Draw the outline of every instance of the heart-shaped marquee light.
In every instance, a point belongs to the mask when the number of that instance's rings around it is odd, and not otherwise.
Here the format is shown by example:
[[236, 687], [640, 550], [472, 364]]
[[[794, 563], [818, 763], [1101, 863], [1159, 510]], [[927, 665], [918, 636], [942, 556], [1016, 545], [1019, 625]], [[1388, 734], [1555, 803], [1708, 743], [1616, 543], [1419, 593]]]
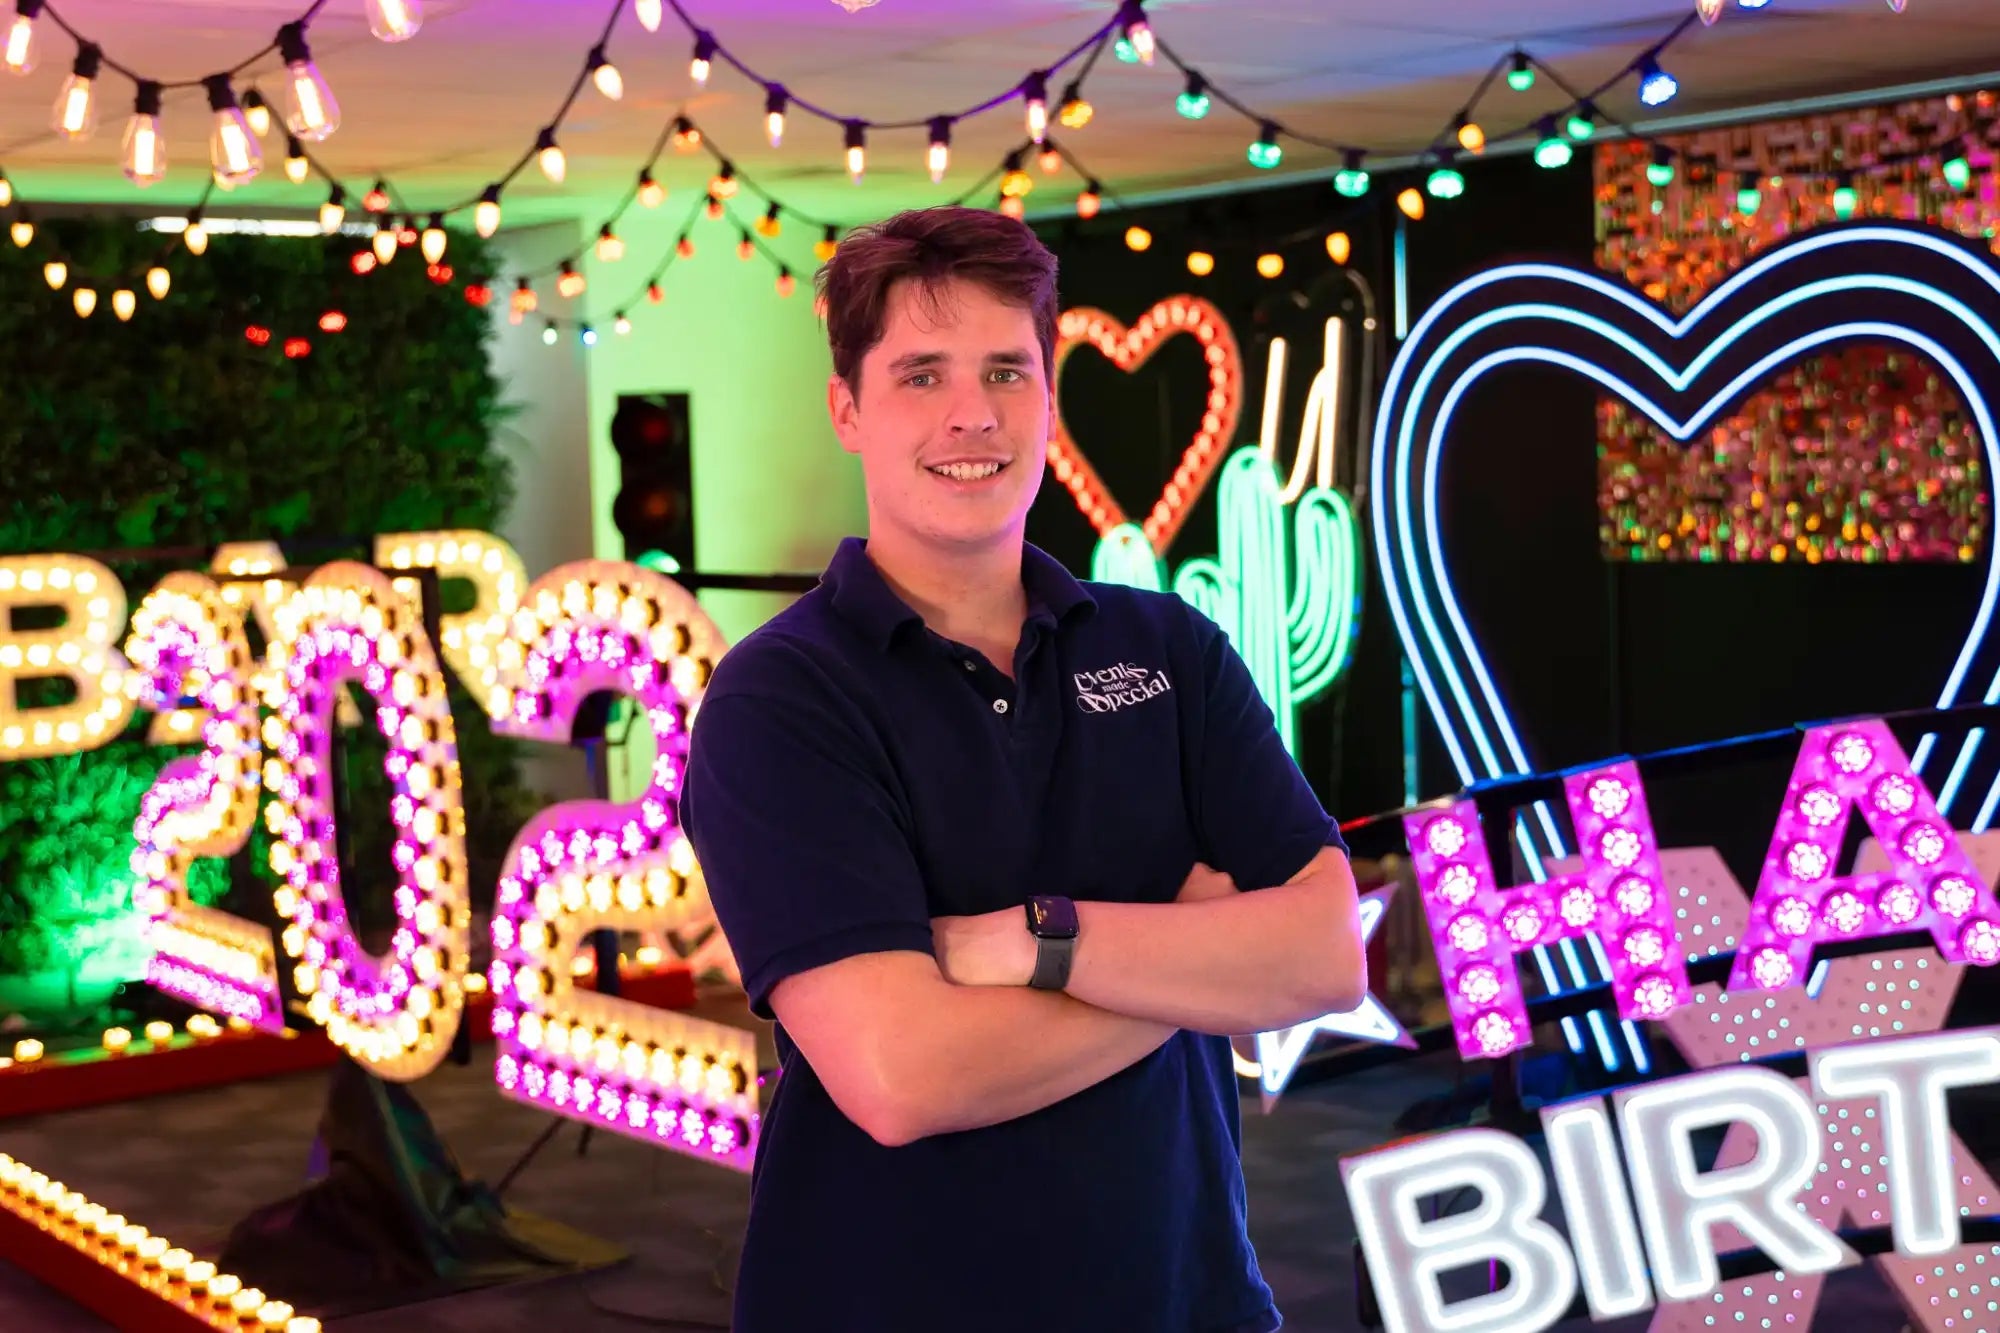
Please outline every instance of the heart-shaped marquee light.
[[[1054, 371], [1058, 385], [1069, 353], [1087, 344], [1128, 373], [1140, 369], [1169, 338], [1185, 333], [1201, 346], [1209, 386], [1200, 425], [1176, 470], [1139, 524], [1157, 555], [1164, 556], [1194, 503], [1213, 476], [1233, 441], [1242, 408], [1244, 378], [1240, 353], [1231, 328], [1218, 309], [1201, 298], [1177, 294], [1154, 304], [1129, 328], [1101, 310], [1085, 307], [1064, 311], [1059, 318]], [[1070, 433], [1061, 415], [1059, 404], [1048, 450], [1049, 468], [1102, 538], [1130, 520]]]
[[[1467, 280], [1441, 298], [1413, 328], [1392, 367], [1377, 416], [1371, 490], [1373, 535], [1397, 633], [1460, 777], [1467, 784], [1536, 769], [1458, 601], [1445, 557], [1439, 515], [1441, 464], [1455, 411], [1487, 372], [1515, 365], [1553, 365], [1571, 370], [1631, 404], [1674, 440], [1687, 442], [1787, 365], [1836, 344], [1891, 342], [1922, 356], [1948, 378], [1978, 425], [1990, 477], [2000, 465], [2000, 441], [1988, 397], [2000, 394], [2000, 271], [1982, 248], [1957, 236], [1914, 225], [1872, 222], [1813, 231], [1762, 253], [1680, 318], [1596, 271], [1536, 262], [1502, 266]], [[1914, 770], [1935, 788], [1944, 815], [1969, 814], [1973, 830], [1984, 831], [2000, 803], [2000, 746], [1980, 756], [1981, 731], [1952, 748], [1926, 735], [1911, 756]], [[1962, 646], [1936, 697], [1938, 708], [1971, 701], [2000, 702], [2000, 636], [1988, 636], [2000, 590], [2000, 568], [1989, 554], [1986, 577]], [[1520, 826], [1523, 857], [1539, 880], [1543, 858], [1568, 851], [1552, 813], [1544, 806]]]

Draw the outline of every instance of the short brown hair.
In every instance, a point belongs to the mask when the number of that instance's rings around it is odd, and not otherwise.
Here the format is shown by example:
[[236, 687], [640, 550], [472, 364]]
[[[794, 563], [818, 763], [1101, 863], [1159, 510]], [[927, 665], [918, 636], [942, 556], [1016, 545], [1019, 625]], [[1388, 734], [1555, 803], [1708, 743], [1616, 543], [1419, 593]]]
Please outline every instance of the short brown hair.
[[897, 282], [914, 279], [933, 292], [944, 282], [958, 278], [980, 284], [999, 300], [1031, 311], [1042, 351], [1044, 374], [1052, 374], [1058, 303], [1056, 258], [1024, 222], [994, 212], [957, 205], [905, 211], [882, 221], [857, 228], [840, 241], [834, 255], [816, 274], [816, 292], [826, 322], [835, 373], [858, 394], [862, 359], [882, 338], [889, 294]]

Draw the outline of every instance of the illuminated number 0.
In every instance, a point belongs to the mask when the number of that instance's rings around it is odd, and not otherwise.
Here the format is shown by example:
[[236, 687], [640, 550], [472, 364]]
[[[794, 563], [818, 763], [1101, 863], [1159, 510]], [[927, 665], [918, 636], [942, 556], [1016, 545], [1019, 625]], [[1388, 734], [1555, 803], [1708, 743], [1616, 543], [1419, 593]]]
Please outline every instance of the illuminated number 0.
[[[276, 675], [266, 739], [273, 753], [265, 768], [272, 868], [285, 882], [278, 892], [280, 914], [292, 918], [282, 937], [312, 1016], [348, 1054], [382, 1077], [406, 1082], [432, 1071], [445, 1055], [462, 1013], [470, 921], [459, 767], [445, 684], [416, 605], [371, 566], [338, 561], [319, 569], [281, 609], [269, 660]], [[389, 953], [379, 958], [365, 951], [351, 929], [341, 892], [330, 765], [336, 691], [356, 679], [376, 703], [376, 722], [389, 745], [384, 765], [392, 787], [395, 928]]]
[[510, 849], [497, 890], [491, 977], [498, 1086], [511, 1098], [699, 1157], [747, 1170], [754, 1152], [758, 1105], [754, 1033], [575, 988], [570, 965], [591, 930], [658, 930], [683, 924], [707, 905], [691, 849], [678, 827], [676, 805], [691, 719], [723, 640], [687, 591], [657, 574], [625, 564], [584, 562], [549, 571], [523, 595], [510, 636], [497, 647], [502, 678], [513, 686], [505, 716], [494, 729], [529, 738], [567, 742], [578, 706], [593, 692], [612, 690], [632, 696], [647, 713], [658, 746], [648, 788], [632, 802], [579, 801], [554, 806], [529, 822]]

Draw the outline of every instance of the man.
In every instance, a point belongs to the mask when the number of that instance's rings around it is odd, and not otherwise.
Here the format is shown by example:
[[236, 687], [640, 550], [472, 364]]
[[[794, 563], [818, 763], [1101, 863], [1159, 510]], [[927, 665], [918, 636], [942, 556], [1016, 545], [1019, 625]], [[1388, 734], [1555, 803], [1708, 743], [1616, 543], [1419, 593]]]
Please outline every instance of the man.
[[1281, 1323], [1247, 1238], [1236, 1085], [1227, 1038], [1354, 1007], [1366, 991], [1356, 892], [1337, 831], [1295, 768], [1244, 666], [1219, 629], [1176, 597], [1079, 582], [1024, 540], [1025, 517], [1040, 485], [1052, 418], [1056, 260], [1023, 224], [985, 211], [944, 208], [905, 213], [850, 235], [818, 277], [834, 362], [828, 400], [835, 434], [864, 470], [870, 536], [843, 543], [818, 587], [724, 655], [697, 716], [681, 812], [755, 1012], [777, 1020], [782, 1072], [766, 1110], [735, 1297], [735, 1333], [1268, 1333]]

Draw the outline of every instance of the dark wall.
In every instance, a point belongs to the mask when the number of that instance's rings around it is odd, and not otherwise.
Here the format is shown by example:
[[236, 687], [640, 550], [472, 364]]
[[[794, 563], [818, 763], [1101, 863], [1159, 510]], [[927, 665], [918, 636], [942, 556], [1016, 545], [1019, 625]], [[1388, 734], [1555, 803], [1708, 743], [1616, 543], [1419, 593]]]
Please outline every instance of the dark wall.
[[[1522, 368], [1497, 374], [1476, 388], [1456, 420], [1441, 474], [1445, 545], [1461, 604], [1536, 764], [1544, 768], [1707, 741], [1817, 718], [1929, 706], [1957, 654], [1977, 598], [1984, 567], [1606, 563], [1598, 550], [1594, 389], [1562, 372]], [[1159, 236], [1151, 253], [1133, 256], [1117, 239], [1130, 215], [1092, 235], [1070, 226], [1049, 233], [1063, 260], [1064, 305], [1095, 304], [1128, 321], [1160, 295], [1192, 290], [1220, 304], [1243, 340], [1251, 387], [1240, 441], [1254, 441], [1267, 337], [1282, 331], [1300, 351], [1317, 348], [1317, 328], [1341, 289], [1311, 283], [1329, 272], [1322, 236], [1338, 225], [1354, 238], [1353, 266], [1375, 286], [1385, 323], [1391, 323], [1396, 187], [1382, 181], [1360, 210], [1322, 185], [1236, 199], [1230, 224], [1247, 242], [1206, 280], [1187, 275], [1185, 231], [1205, 224], [1179, 208], [1140, 216]], [[1520, 158], [1468, 166], [1466, 195], [1405, 226], [1411, 319], [1460, 280], [1500, 263], [1531, 257], [1591, 263], [1595, 203], [1583, 158], [1567, 170], [1545, 171]], [[1369, 551], [1369, 592], [1354, 666], [1343, 691], [1301, 711], [1301, 766], [1345, 819], [1395, 807], [1403, 799], [1400, 654]], [[1062, 385], [1065, 416], [1130, 510], [1149, 502], [1187, 435], [1198, 395], [1178, 377], [1122, 376], [1080, 352]], [[1653, 793], [1657, 825], [1670, 846], [1716, 842], [1743, 876], [1756, 873], [1790, 758], [1661, 782]], [[1094, 534], [1051, 482], [1031, 519], [1030, 536], [1082, 570]], [[1421, 705], [1421, 795], [1439, 795], [1460, 785]], [[1284, 279], [1269, 283], [1254, 272], [1255, 238], [1297, 233]], [[1173, 559], [1214, 550], [1212, 502], [1195, 512]], [[1285, 416], [1289, 456], [1306, 382], [1318, 356], [1296, 355]]]

